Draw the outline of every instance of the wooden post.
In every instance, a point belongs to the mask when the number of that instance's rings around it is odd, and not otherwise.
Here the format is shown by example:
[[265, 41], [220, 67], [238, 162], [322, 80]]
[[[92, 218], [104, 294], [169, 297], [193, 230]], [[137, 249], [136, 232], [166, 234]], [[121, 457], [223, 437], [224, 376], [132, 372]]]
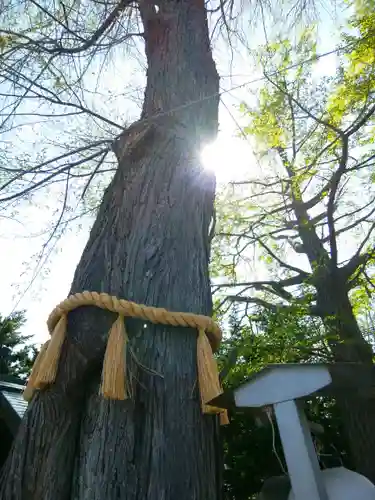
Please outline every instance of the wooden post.
[[294, 400], [290, 400], [274, 404], [274, 409], [289, 475], [293, 492], [296, 500], [328, 500], [321, 473], [318, 460], [306, 418], [304, 412], [299, 408]]

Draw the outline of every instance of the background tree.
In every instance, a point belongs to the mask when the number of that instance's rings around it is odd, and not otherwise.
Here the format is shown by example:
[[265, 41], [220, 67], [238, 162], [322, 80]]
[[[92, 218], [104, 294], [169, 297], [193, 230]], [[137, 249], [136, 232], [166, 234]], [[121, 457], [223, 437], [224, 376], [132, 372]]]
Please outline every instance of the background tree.
[[30, 337], [22, 335], [20, 330], [25, 321], [25, 317], [24, 312], [17, 312], [7, 317], [0, 317], [0, 378], [10, 380], [11, 378], [24, 379], [29, 375], [37, 351], [36, 347], [30, 344]]
[[[228, 284], [221, 284], [218, 288], [234, 287], [236, 292], [226, 297], [225, 302], [236, 301], [250, 306], [260, 306], [270, 311], [286, 310], [296, 315], [318, 317], [324, 327], [324, 336], [334, 361], [356, 363], [352, 368], [363, 391], [350, 391], [337, 397], [357, 469], [375, 482], [375, 471], [372, 458], [375, 408], [370, 394], [373, 383], [373, 347], [363, 336], [358, 323], [358, 298], [373, 295], [374, 231], [375, 200], [373, 178], [374, 155], [373, 136], [375, 101], [373, 73], [375, 60], [370, 44], [374, 42], [373, 15], [358, 9], [349, 27], [358, 29], [358, 35], [342, 36], [347, 45], [336, 78], [320, 79], [314, 74], [316, 51], [313, 30], [306, 30], [295, 48], [287, 40], [267, 46], [261, 54], [267, 83], [260, 91], [257, 109], [242, 107], [250, 122], [243, 131], [257, 146], [261, 175], [233, 186], [231, 199], [223, 210], [236, 215], [225, 218], [218, 235], [225, 239], [219, 243], [220, 249], [231, 248], [232, 252], [223, 263], [227, 266], [237, 265], [237, 276]], [[248, 248], [257, 245], [257, 256], [264, 264], [265, 278], [253, 281], [241, 280], [241, 262], [249, 258]]]

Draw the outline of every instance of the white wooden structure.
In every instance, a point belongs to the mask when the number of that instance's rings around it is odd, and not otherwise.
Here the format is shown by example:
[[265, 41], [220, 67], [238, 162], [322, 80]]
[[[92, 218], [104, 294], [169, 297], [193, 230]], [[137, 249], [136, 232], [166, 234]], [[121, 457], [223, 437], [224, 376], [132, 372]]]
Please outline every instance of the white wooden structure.
[[[320, 468], [312, 439], [308, 422], [298, 400], [307, 397], [329, 385], [332, 380], [328, 366], [321, 364], [277, 364], [268, 366], [231, 393], [227, 393], [215, 399], [211, 404], [221, 407], [227, 407], [234, 403], [237, 408], [260, 408], [272, 405], [275, 414], [292, 489], [290, 498], [294, 500], [335, 500], [342, 497], [327, 493], [325, 477]], [[375, 486], [366, 479], [360, 476], [369, 488], [370, 494], [362, 498], [375, 499]]]

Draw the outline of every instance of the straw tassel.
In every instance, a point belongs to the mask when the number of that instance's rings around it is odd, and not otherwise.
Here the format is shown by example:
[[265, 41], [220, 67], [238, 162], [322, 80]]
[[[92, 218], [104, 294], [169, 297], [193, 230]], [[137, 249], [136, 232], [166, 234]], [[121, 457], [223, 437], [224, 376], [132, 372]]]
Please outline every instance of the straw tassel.
[[220, 408], [214, 406], [208, 405], [204, 405], [203, 408], [203, 413], [205, 414], [218, 415], [219, 417], [220, 425], [227, 425], [231, 422], [229, 422], [228, 413], [226, 409]]
[[204, 330], [200, 328], [197, 343], [197, 361], [199, 385], [202, 407], [208, 402], [223, 393], [219, 380], [217, 364], [212, 351], [210, 343]]
[[228, 425], [230, 423], [227, 410], [225, 409], [221, 412], [220, 413], [220, 425], [225, 426], [223, 425]]
[[23, 393], [23, 396], [26, 401], [30, 401], [31, 400], [36, 389], [35, 384], [36, 379], [37, 379], [40, 368], [43, 362], [46, 351], [51, 340], [49, 340], [43, 344], [34, 362], [33, 367], [26, 386]]
[[118, 400], [125, 400], [127, 397], [125, 380], [126, 374], [126, 350], [127, 338], [123, 316], [120, 314], [110, 330], [103, 365], [101, 392], [104, 397], [106, 398]]
[[61, 351], [66, 336], [67, 320], [67, 314], [62, 314], [53, 331], [50, 340], [37, 374], [35, 381], [35, 388], [42, 389], [46, 386], [54, 383], [57, 373]]

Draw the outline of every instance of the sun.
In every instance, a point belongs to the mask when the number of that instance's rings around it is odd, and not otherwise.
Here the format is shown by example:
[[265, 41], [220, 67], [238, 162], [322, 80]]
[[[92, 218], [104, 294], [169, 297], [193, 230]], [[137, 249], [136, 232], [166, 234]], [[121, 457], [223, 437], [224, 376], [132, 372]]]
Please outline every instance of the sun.
[[249, 177], [254, 163], [254, 157], [251, 146], [246, 140], [240, 138], [220, 136], [217, 140], [205, 146], [201, 153], [202, 162], [205, 169], [209, 170], [215, 173], [216, 177], [218, 183], [223, 184], [231, 182], [244, 180]]

